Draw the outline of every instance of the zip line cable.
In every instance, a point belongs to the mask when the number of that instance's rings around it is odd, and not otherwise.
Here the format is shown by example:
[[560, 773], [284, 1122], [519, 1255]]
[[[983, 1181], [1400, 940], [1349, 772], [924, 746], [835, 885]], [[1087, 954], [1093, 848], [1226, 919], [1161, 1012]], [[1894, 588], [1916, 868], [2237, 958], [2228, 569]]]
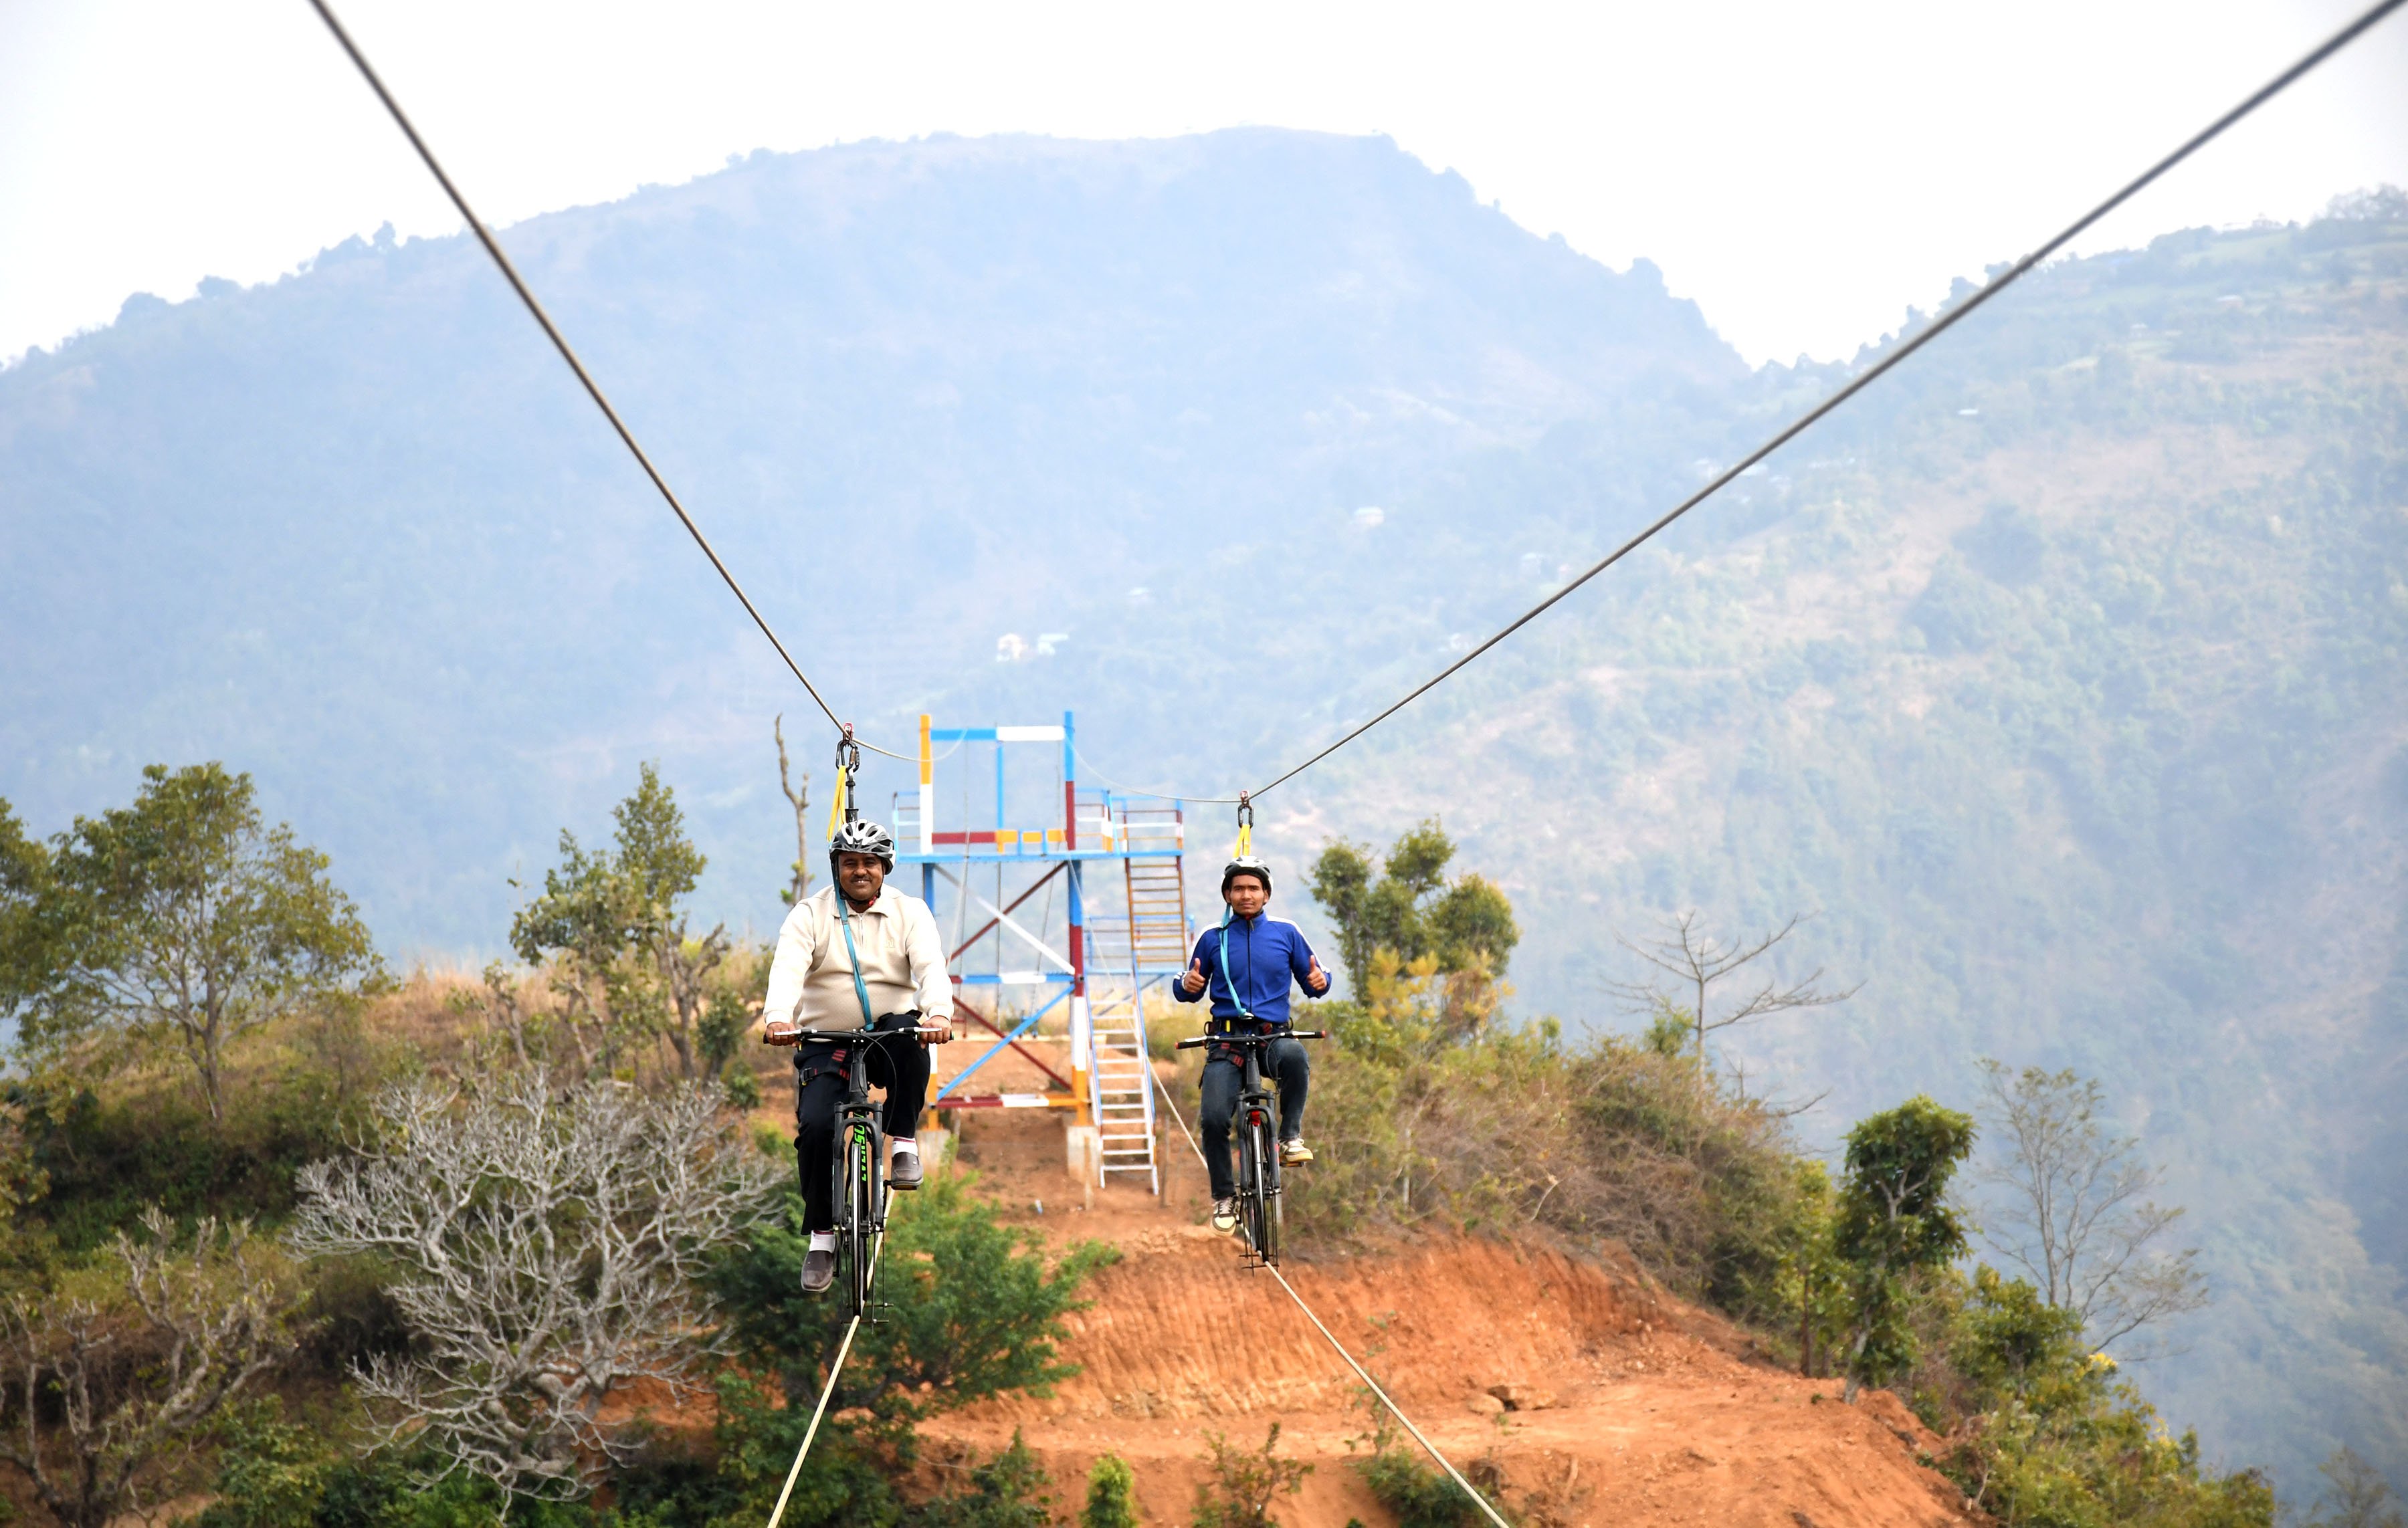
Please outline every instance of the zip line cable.
[[1792, 422], [1558, 591], [1535, 605], [1444, 669], [1366, 721], [1248, 794], [1256, 798], [1309, 769], [1454, 676], [1846, 402], [1969, 315], [2116, 208], [2362, 35], [2408, 0], [2382, 0], [2042, 245]]
[[1276, 1264], [1266, 1264], [1268, 1270], [1339, 1355], [1345, 1361], [1364, 1385], [1383, 1403], [1414, 1439], [1429, 1453], [1497, 1528], [1511, 1528], [1497, 1511], [1422, 1433], [1334, 1335], [1288, 1282]]
[[[862, 1314], [857, 1310], [847, 1327], [795, 1460], [784, 1481], [767, 1527], [777, 1528], [816, 1434], [862, 1321]], [[877, 1268], [882, 1259], [884, 1232], [882, 1228], [878, 1235], [870, 1266], [870, 1280], [873, 1286]]]
[[1089, 777], [1123, 794], [1192, 803], [1240, 805], [1241, 798], [1191, 795], [1171, 792], [1149, 790], [1125, 786], [1103, 774], [1074, 746], [1074, 757], [1082, 769], [1091, 772]]
[[[493, 233], [477, 215], [325, 0], [308, 1], [377, 96], [524, 306], [735, 597], [833, 726], [850, 737], [851, 726], [839, 720], [733, 575], [501, 248]], [[889, 758], [916, 764], [916, 756], [901, 755], [863, 741], [862, 748]]]
[[[1278, 1269], [1276, 1264], [1264, 1264], [1293, 1301], [1369, 1391], [1479, 1508], [1496, 1528], [1511, 1528], [1481, 1492], [1475, 1489], [1421, 1431], [1326, 1327]], [[1147, 1067], [1165, 1104], [1200, 1162], [1210, 1170], [1201, 1149], [1158, 1074]]]

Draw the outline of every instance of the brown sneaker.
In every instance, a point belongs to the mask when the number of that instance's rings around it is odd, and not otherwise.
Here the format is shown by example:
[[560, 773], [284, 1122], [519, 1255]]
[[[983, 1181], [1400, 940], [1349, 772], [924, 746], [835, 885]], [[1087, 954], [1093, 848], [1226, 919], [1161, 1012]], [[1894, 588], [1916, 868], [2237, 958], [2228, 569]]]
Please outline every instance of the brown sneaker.
[[914, 1191], [922, 1186], [924, 1177], [922, 1165], [915, 1149], [898, 1145], [892, 1157], [887, 1177], [889, 1187], [896, 1191]]
[[803, 1292], [815, 1295], [824, 1293], [833, 1284], [836, 1268], [836, 1252], [832, 1250], [808, 1250], [802, 1265], [800, 1283]]

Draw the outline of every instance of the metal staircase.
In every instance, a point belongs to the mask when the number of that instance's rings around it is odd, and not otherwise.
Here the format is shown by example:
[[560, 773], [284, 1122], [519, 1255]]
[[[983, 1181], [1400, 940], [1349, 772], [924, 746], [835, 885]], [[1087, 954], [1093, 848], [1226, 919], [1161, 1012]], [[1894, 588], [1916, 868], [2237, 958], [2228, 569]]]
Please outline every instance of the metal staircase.
[[[1090, 1108], [1098, 1132], [1102, 1180], [1116, 1173], [1144, 1174], [1152, 1192], [1161, 1192], [1155, 1148], [1155, 1103], [1143, 1013], [1146, 990], [1184, 969], [1189, 944], [1181, 859], [1125, 859], [1125, 916], [1092, 907], [1087, 918], [1088, 1073]], [[1077, 815], [1083, 834], [1091, 824], [1128, 848], [1178, 850], [1183, 847], [1183, 816], [1176, 807], [1137, 807], [1116, 794], [1081, 801]]]

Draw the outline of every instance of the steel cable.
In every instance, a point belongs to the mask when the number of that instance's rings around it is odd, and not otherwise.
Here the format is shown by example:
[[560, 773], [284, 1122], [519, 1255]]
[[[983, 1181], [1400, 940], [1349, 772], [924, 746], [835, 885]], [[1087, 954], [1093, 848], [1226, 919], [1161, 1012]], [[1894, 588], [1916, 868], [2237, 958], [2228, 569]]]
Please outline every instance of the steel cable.
[[[857, 1310], [847, 1327], [795, 1460], [784, 1481], [767, 1527], [777, 1528], [815, 1436], [863, 1318]], [[873, 1286], [877, 1268], [882, 1259], [884, 1232], [882, 1227], [879, 1233], [870, 1265], [870, 1281]]]
[[[847, 729], [744, 591], [508, 257], [493, 233], [477, 215], [325, 0], [308, 1], [381, 103], [509, 283], [714, 569], [829, 721], [843, 734]], [[909, 763], [916, 762], [916, 755], [903, 755], [863, 741], [860, 746], [874, 753]]]
[[[1511, 1528], [1493, 1507], [1418, 1428], [1330, 1331], [1283, 1277], [1275, 1264], [1264, 1264], [1311, 1322], [1371, 1392], [1497, 1528]], [[1159, 1075], [1147, 1067], [1164, 1103], [1209, 1174], [1209, 1164]]]
[[1096, 769], [1082, 752], [1074, 747], [1074, 756], [1082, 770], [1091, 772], [1082, 778], [1091, 778], [1112, 790], [1125, 795], [1198, 804], [1239, 805], [1241, 798], [1196, 795], [1125, 786]]
[[2359, 36], [2408, 0], [2382, 0], [2037, 249], [1806, 412], [1598, 562], [1387, 707], [1248, 794], [1256, 798], [1305, 771], [1437, 687], [1592, 579], [1960, 321], [2050, 256], [2198, 150]]

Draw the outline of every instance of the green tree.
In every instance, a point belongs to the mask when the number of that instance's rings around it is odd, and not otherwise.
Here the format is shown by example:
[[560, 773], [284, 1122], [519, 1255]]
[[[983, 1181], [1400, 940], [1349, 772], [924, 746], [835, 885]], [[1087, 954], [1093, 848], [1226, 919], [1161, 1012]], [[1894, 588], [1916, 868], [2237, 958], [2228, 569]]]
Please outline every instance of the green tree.
[[1455, 850], [1435, 818], [1424, 821], [1392, 844], [1377, 874], [1367, 848], [1342, 840], [1328, 845], [1313, 864], [1311, 883], [1312, 895], [1338, 926], [1340, 959], [1348, 973], [1351, 992], [1358, 998], [1367, 991], [1378, 950], [1391, 951], [1403, 965], [1431, 956], [1442, 974], [1480, 967], [1499, 974], [1520, 936], [1507, 896], [1491, 882], [1470, 872], [1448, 883], [1443, 874]]
[[27, 1006], [38, 994], [54, 962], [47, 952], [43, 911], [50, 878], [50, 859], [45, 846], [27, 835], [6, 798], [0, 798], [0, 1021], [22, 1022]]
[[1113, 1453], [1099, 1455], [1089, 1472], [1087, 1498], [1080, 1519], [1080, 1528], [1138, 1528], [1140, 1519], [1136, 1497], [1133, 1473], [1126, 1462]]
[[151, 765], [135, 805], [79, 821], [43, 854], [10, 823], [4, 836], [8, 885], [7, 989], [22, 1010], [25, 1040], [54, 1051], [111, 1031], [143, 1046], [170, 1045], [191, 1064], [213, 1121], [223, 1121], [226, 1050], [234, 1038], [295, 1010], [352, 993], [380, 972], [370, 935], [351, 900], [327, 878], [327, 856], [295, 842], [289, 825], [265, 826], [251, 778], [212, 763], [176, 770]]
[[1971, 1289], [1959, 1316], [1954, 1364], [1986, 1410], [2005, 1400], [2026, 1401], [2063, 1374], [2086, 1369], [2080, 1314], [2052, 1305], [2029, 1280], [2007, 1278], [1985, 1264], [1975, 1269]]
[[1909, 1364], [1914, 1357], [1907, 1281], [1914, 1274], [1943, 1267], [1966, 1249], [1966, 1230], [1947, 1200], [1951, 1180], [1973, 1145], [1974, 1124], [1971, 1118], [1919, 1094], [1893, 1109], [1866, 1118], [1850, 1131], [1833, 1234], [1833, 1250], [1849, 1270], [1855, 1312], [1847, 1362], [1846, 1399], [1853, 1401], [1862, 1384], [1882, 1382]]
[[1778, 1224], [1779, 1269], [1776, 1282], [1779, 1309], [1796, 1314], [1800, 1374], [1812, 1378], [1827, 1372], [1835, 1349], [1843, 1344], [1848, 1330], [1850, 1280], [1848, 1268], [1835, 1250], [1836, 1197], [1826, 1164], [1810, 1158], [1791, 1162], [1795, 1191], [1788, 1216]]
[[681, 906], [708, 863], [688, 838], [673, 793], [650, 763], [641, 765], [638, 789], [614, 808], [615, 835], [611, 850], [589, 854], [568, 830], [560, 835], [561, 864], [547, 872], [543, 893], [515, 916], [511, 946], [531, 965], [557, 956], [566, 969], [566, 1027], [583, 1065], [618, 1071], [631, 1063], [626, 1052], [657, 1036], [674, 1051], [680, 1075], [691, 1078], [717, 1069], [707, 1063], [704, 1021], [716, 990], [712, 978], [731, 947], [724, 924], [696, 938]]

